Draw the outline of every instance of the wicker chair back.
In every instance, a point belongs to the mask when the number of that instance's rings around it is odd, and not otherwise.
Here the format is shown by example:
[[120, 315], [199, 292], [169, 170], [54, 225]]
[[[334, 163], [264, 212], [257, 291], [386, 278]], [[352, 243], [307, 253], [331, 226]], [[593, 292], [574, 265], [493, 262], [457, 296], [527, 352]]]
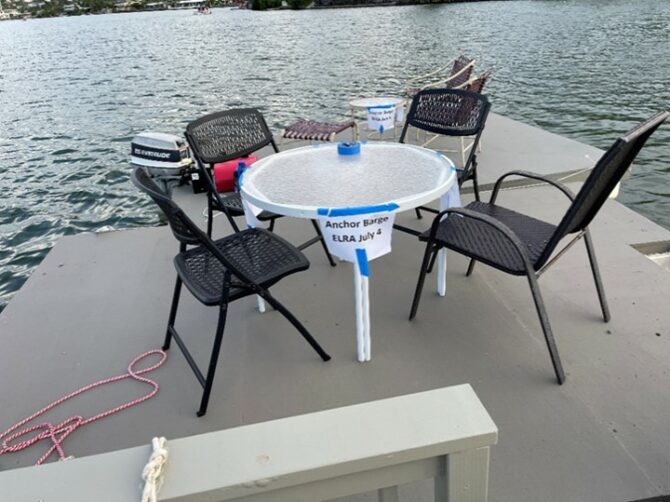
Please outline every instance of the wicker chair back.
[[663, 110], [632, 129], [614, 143], [603, 155], [597, 163], [581, 188], [538, 261], [540, 265], [547, 260], [560, 240], [566, 235], [584, 230], [595, 216], [626, 172], [647, 140], [668, 117], [670, 113]]
[[[181, 251], [188, 253], [192, 251], [186, 251], [186, 245], [194, 245], [203, 246], [235, 276], [247, 284], [255, 284], [248, 273], [248, 267], [242, 267], [238, 266], [243, 260], [231, 260], [184, 212], [181, 208], [170, 199], [153, 181], [143, 167], [137, 167], [131, 175], [131, 180], [140, 190], [149, 195], [165, 214], [173, 234], [182, 245]], [[248, 241], [242, 234], [255, 234], [259, 233], [270, 234], [264, 230], [254, 229], [234, 234], [240, 236], [238, 240], [229, 240], [239, 246], [238, 252], [249, 255], [246, 260], [252, 263], [254, 258], [258, 258], [258, 250], [250, 250], [249, 246], [245, 245]], [[235, 255], [229, 246], [224, 251], [230, 255]], [[251, 257], [252, 252], [256, 253], [256, 257]]]
[[474, 67], [473, 60], [462, 55], [455, 60], [446, 83], [448, 88], [459, 88], [469, 80], [471, 76]]
[[201, 163], [210, 164], [223, 162], [248, 155], [273, 142], [273, 137], [261, 112], [252, 108], [245, 109], [233, 109], [206, 115], [188, 124], [186, 130], [187, 138], [195, 156]]
[[143, 192], [151, 197], [154, 202], [158, 205], [166, 216], [171, 229], [174, 235], [179, 242], [186, 245], [195, 245], [200, 244], [200, 238], [192, 231], [190, 226], [184, 222], [184, 218], [188, 219], [184, 213], [152, 179], [145, 168], [137, 167], [131, 175], [131, 179], [134, 185]]
[[419, 92], [413, 99], [401, 137], [400, 142], [403, 142], [408, 125], [426, 131], [451, 136], [471, 136], [479, 134], [483, 128], [490, 108], [490, 104], [487, 98], [480, 94], [467, 91], [451, 89], [427, 89]]

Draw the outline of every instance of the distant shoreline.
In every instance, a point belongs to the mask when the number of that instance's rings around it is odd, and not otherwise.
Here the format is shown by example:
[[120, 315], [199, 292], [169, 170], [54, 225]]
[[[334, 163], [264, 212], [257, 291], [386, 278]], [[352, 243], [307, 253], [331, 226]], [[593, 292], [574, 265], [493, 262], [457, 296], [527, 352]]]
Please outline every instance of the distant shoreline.
[[[471, 2], [492, 1], [490, 0], [359, 0], [321, 0], [321, 4], [317, 5], [316, 3], [308, 8], [311, 9], [335, 9], [339, 8], [372, 7], [407, 6], [412, 5], [432, 5], [452, 3], [464, 3]], [[509, 1], [507, 0], [493, 0], [496, 1]]]
[[[292, 0], [274, 0], [275, 5], [252, 9], [253, 0], [249, 0], [246, 7], [240, 7], [239, 3], [228, 3], [216, 5], [217, 1], [203, 0], [199, 3], [214, 9], [235, 8], [263, 11], [288, 10], [314, 10], [367, 7], [384, 7], [418, 5], [433, 5], [453, 3], [479, 2], [484, 1], [510, 1], [508, 0], [317, 0], [310, 4], [295, 8]], [[64, 0], [61, 6], [64, 10], [57, 12], [51, 11], [47, 13], [36, 9], [21, 11], [0, 11], [0, 21], [9, 20], [24, 20], [44, 18], [73, 17], [89, 15], [123, 13], [154, 12], [182, 10], [194, 10], [198, 5], [193, 7], [175, 6], [170, 5], [166, 2], [146, 2], [129, 0], [124, 4], [117, 4], [113, 7], [98, 11], [84, 10], [65, 10], [67, 5], [73, 5], [70, 0]], [[164, 4], [164, 8], [157, 8], [155, 4]], [[55, 3], [50, 3], [52, 10]]]

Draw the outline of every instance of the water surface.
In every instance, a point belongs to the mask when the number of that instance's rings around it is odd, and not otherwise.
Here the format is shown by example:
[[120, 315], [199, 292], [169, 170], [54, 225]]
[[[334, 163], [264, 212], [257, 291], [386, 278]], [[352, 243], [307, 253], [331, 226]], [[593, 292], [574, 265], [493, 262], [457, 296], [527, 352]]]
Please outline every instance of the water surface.
[[[400, 92], [405, 78], [430, 70], [462, 52], [478, 59], [477, 69], [495, 68], [488, 90], [494, 111], [604, 149], [633, 123], [670, 104], [670, 3], [666, 0], [570, 0], [490, 2], [400, 7], [268, 12], [216, 9], [211, 16], [195, 16], [189, 11], [155, 12], [4, 22], [0, 24], [0, 310], [60, 236], [108, 227], [123, 228], [157, 224], [156, 212], [129, 182], [128, 150], [133, 134], [146, 129], [180, 134], [187, 122], [205, 113], [230, 107], [258, 106], [275, 130], [300, 116], [330, 120], [344, 115], [349, 97]], [[625, 183], [619, 200], [670, 229], [670, 164], [667, 160], [670, 127], [664, 127], [640, 157], [632, 178]]]

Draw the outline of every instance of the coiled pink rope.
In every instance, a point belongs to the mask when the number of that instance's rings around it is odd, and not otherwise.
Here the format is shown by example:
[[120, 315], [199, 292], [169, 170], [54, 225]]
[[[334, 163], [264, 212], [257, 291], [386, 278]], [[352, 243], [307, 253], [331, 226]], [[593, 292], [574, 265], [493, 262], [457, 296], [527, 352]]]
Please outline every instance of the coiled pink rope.
[[[62, 461], [67, 458], [62, 447], [63, 441], [76, 429], [141, 403], [153, 397], [159, 390], [159, 386], [154, 380], [140, 376], [158, 368], [164, 363], [167, 357], [167, 353], [159, 349], [155, 349], [146, 352], [133, 359], [127, 367], [127, 373], [92, 383], [62, 397], [22, 420], [8, 429], [0, 435], [0, 455], [16, 452], [25, 449], [42, 440], [49, 439], [53, 445], [37, 460], [36, 465], [41, 465], [55, 450]], [[129, 378], [149, 385], [154, 388], [148, 394], [88, 418], [77, 415], [71, 417], [54, 426], [51, 422], [45, 422], [16, 431], [18, 429], [62, 403], [83, 393], [103, 385], [123, 380]], [[144, 359], [154, 355], [159, 355], [161, 359], [152, 366], [139, 370], [135, 370], [134, 366]], [[40, 431], [31, 437], [16, 441], [36, 431]]]

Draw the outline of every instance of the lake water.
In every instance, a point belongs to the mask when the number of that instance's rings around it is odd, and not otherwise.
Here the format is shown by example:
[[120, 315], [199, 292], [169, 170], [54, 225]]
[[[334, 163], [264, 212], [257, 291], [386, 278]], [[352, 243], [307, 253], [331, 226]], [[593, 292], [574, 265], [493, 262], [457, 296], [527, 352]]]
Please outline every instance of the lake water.
[[[107, 227], [123, 228], [157, 224], [156, 212], [129, 182], [128, 150], [133, 134], [146, 129], [180, 134], [188, 121], [206, 113], [231, 107], [254, 106], [263, 110], [273, 130], [300, 116], [329, 119], [343, 116], [349, 97], [399, 92], [406, 77], [429, 71], [461, 53], [477, 58], [477, 69], [495, 68], [488, 90], [494, 111], [604, 149], [633, 123], [670, 104], [670, 2], [666, 0], [570, 0], [488, 2], [422, 6], [306, 11], [257, 12], [216, 8], [211, 16], [196, 16], [190, 11], [157, 12], [0, 22], [0, 311], [60, 236]], [[667, 160], [670, 132], [667, 126], [653, 137], [654, 146], [644, 151], [630, 180], [625, 183], [619, 200], [670, 229], [670, 164]]]

